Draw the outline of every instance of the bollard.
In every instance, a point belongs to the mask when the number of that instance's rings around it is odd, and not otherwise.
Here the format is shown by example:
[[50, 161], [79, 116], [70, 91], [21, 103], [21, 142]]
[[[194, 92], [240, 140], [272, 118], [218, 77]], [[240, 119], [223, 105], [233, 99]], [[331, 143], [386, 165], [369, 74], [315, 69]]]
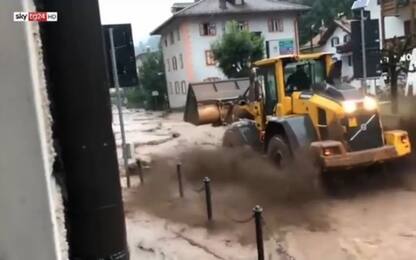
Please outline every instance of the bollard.
[[256, 239], [258, 254], [258, 260], [264, 260], [264, 248], [263, 241], [262, 222], [262, 214], [263, 210], [258, 204], [253, 210], [255, 222], [256, 235]]
[[143, 184], [144, 184], [143, 170], [141, 162], [138, 158], [136, 161], [136, 165], [137, 164], [139, 171], [139, 176], [141, 186]]
[[177, 174], [178, 182], [179, 194], [182, 199], [184, 197], [183, 184], [182, 176], [181, 165], [179, 162], [177, 165]]
[[209, 177], [205, 177], [203, 180], [205, 189], [206, 202], [207, 210], [208, 220], [211, 221], [213, 217], [212, 210], [212, 205], [211, 194], [210, 183], [211, 181]]

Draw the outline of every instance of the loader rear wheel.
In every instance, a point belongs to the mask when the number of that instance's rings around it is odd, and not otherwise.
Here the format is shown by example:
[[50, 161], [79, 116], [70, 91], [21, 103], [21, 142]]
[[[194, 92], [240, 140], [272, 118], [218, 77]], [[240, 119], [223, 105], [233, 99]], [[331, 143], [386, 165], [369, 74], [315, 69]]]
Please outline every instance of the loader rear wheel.
[[289, 146], [286, 141], [283, 137], [279, 135], [275, 135], [270, 139], [267, 150], [268, 157], [276, 164], [276, 166], [282, 169], [286, 168], [289, 165], [293, 158], [292, 157]]

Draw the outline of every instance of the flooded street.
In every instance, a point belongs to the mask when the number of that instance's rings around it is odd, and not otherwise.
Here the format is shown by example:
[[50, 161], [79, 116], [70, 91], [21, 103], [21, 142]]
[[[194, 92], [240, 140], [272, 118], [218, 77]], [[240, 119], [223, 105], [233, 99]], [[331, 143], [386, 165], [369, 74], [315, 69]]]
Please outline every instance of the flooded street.
[[[319, 177], [308, 173], [303, 165], [289, 173], [279, 172], [262, 156], [251, 151], [241, 150], [226, 150], [221, 147], [221, 140], [225, 127], [197, 126], [183, 122], [180, 112], [166, 115], [142, 112], [129, 112], [126, 125], [128, 140], [140, 139], [142, 143], [135, 143], [135, 156], [145, 162], [144, 177], [145, 183], [140, 185], [138, 176], [132, 176], [134, 187], [124, 192], [129, 244], [133, 259], [227, 259], [256, 259], [254, 224], [253, 220], [241, 223], [252, 215], [251, 209], [258, 204], [263, 207], [265, 248], [269, 259], [340, 259], [416, 259], [413, 248], [416, 244], [416, 207], [415, 178], [412, 169], [387, 168], [387, 172], [381, 168], [372, 173], [356, 170], [349, 176], [342, 176], [335, 187], [336, 193], [329, 193], [320, 183]], [[208, 224], [206, 214], [204, 193], [196, 192], [201, 188], [204, 175], [210, 177], [212, 182], [214, 221]], [[176, 168], [179, 161], [184, 175], [184, 198], [179, 197]]]

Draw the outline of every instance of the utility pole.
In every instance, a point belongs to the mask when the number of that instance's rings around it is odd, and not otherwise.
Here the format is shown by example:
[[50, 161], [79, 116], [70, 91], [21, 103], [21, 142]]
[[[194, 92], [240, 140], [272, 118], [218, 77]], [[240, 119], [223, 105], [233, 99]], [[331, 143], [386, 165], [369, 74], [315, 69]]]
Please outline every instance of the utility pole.
[[114, 86], [116, 90], [117, 100], [117, 105], [119, 117], [120, 130], [121, 134], [122, 144], [122, 154], [124, 167], [127, 181], [127, 187], [130, 188], [130, 173], [128, 167], [128, 160], [127, 153], [126, 138], [125, 133], [123, 116], [122, 109], [122, 100], [120, 91], [120, 87], [117, 69], [117, 65], [115, 49], [114, 43], [113, 28], [110, 28], [109, 31], [110, 41], [111, 53], [112, 71], [114, 82]]

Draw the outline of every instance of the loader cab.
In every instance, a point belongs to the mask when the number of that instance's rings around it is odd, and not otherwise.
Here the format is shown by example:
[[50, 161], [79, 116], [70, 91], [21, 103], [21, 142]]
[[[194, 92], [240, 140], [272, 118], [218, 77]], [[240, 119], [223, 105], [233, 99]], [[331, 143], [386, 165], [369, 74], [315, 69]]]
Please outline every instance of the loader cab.
[[255, 63], [256, 69], [256, 81], [259, 87], [264, 107], [265, 114], [268, 116], [286, 116], [294, 113], [293, 108], [293, 99], [296, 97], [307, 98], [311, 96], [314, 90], [314, 87], [324, 83], [326, 81], [332, 62], [332, 55], [328, 53], [320, 53], [316, 54], [310, 54], [297, 56], [293, 55], [280, 56], [280, 57], [262, 60]]

